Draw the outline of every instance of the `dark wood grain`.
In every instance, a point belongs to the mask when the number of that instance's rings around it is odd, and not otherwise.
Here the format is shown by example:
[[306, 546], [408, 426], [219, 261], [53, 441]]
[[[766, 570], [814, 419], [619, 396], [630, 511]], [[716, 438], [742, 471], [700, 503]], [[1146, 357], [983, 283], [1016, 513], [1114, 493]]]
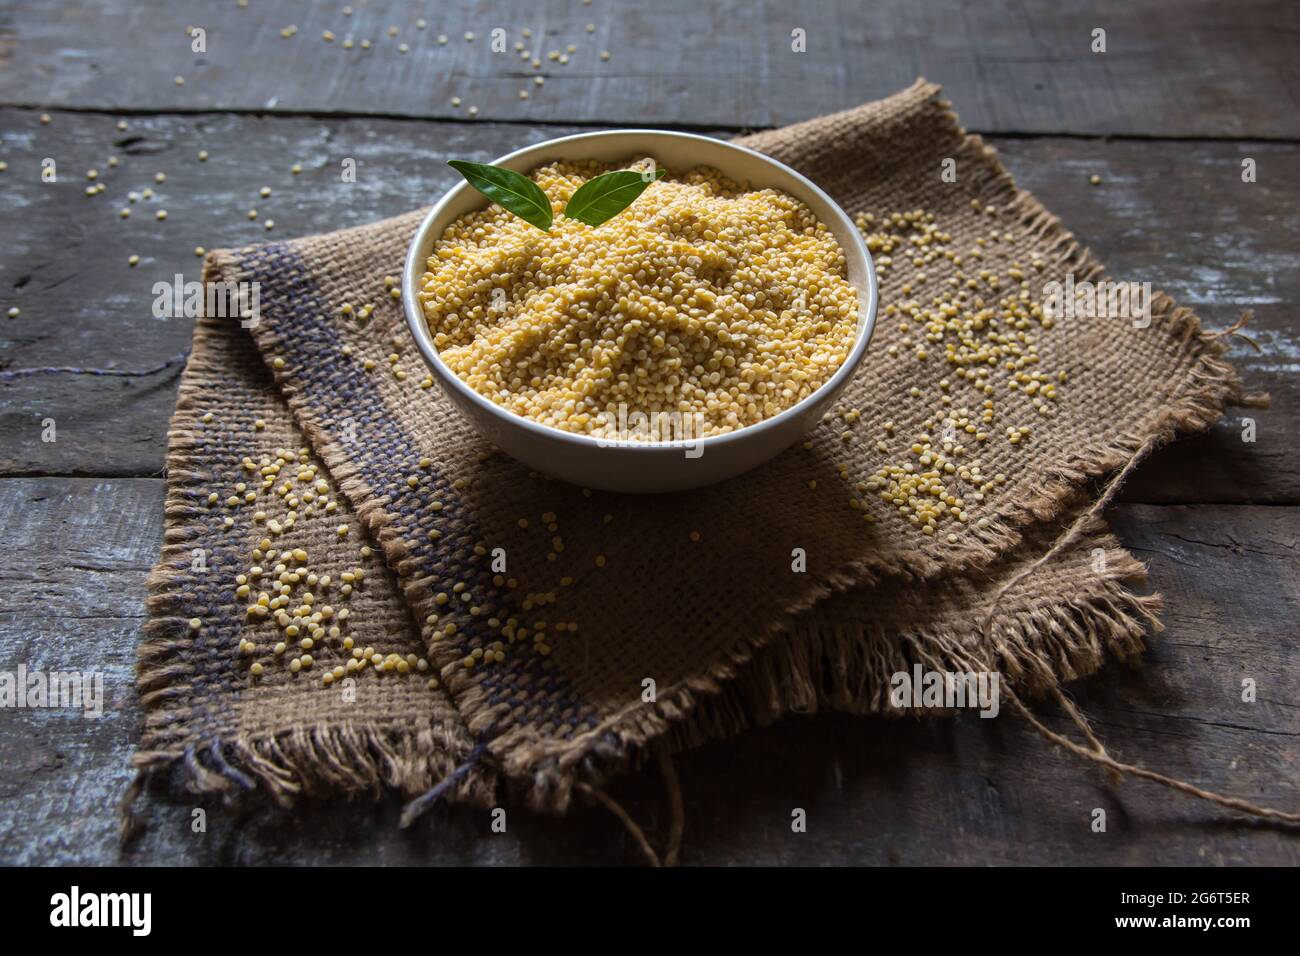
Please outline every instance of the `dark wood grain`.
[[[341, 3], [307, 5], [291, 0], [256, 0], [243, 9], [231, 2], [111, 0], [23, 0], [7, 5], [2, 15], [12, 42], [1, 65], [6, 103], [132, 111], [229, 110], [401, 115], [448, 119], [476, 104], [482, 118], [524, 122], [750, 127], [781, 125], [888, 95], [921, 75], [945, 85], [972, 129], [983, 131], [1158, 136], [1300, 137], [1300, 80], [1294, 51], [1300, 8], [1289, 0], [1096, 2], [916, 0], [807, 0], [796, 5], [769, 0], [663, 0], [650, 4], [628, 0], [460, 0], [444, 3], [354, 2], [355, 16], [343, 17]], [[543, 66], [535, 70], [511, 48], [526, 27]], [[186, 28], [207, 29], [207, 53], [194, 54]], [[493, 54], [489, 40], [495, 27], [507, 31], [507, 52]], [[545, 57], [571, 44], [578, 48], [565, 66]], [[1092, 53], [1092, 31], [1106, 30], [1106, 53]], [[806, 53], [792, 52], [794, 29], [806, 31]], [[544, 88], [531, 86], [535, 73], [547, 77]], [[290, 40], [279, 36], [291, 24], [299, 30]]]
[[[3, 110], [3, 151], [10, 168], [0, 179], [0, 208], [13, 227], [6, 253], [0, 257], [0, 306], [19, 305], [23, 314], [14, 321], [0, 317], [1, 362], [7, 367], [88, 366], [139, 369], [155, 366], [189, 347], [193, 321], [152, 317], [152, 284], [182, 274], [187, 281], [200, 279], [202, 262], [193, 249], [238, 246], [355, 225], [431, 203], [458, 177], [444, 162], [451, 157], [488, 161], [513, 148], [569, 131], [496, 124], [434, 124], [388, 121], [349, 122], [228, 116], [133, 118], [125, 132], [110, 117], [61, 114], [45, 127], [31, 114]], [[44, 376], [0, 383], [0, 473], [149, 475], [162, 472], [167, 423], [175, 398], [175, 375], [160, 374], [146, 379]], [[87, 169], [96, 168], [109, 191], [91, 198], [84, 195]], [[57, 159], [60, 180], [55, 185], [40, 181], [40, 160], [47, 155]], [[357, 182], [343, 183], [339, 170], [345, 157], [358, 161]], [[41, 422], [54, 417], [58, 441], [43, 443]], [[155, 199], [129, 204], [126, 194], [153, 188]], [[116, 170], [105, 165], [110, 154], [120, 158]], [[269, 200], [258, 196], [263, 185], [274, 190]], [[256, 206], [260, 219], [250, 222], [246, 212]], [[163, 223], [154, 219], [158, 208], [169, 212]], [[121, 220], [119, 209], [130, 206], [132, 216]], [[137, 268], [127, 265], [131, 254], [141, 257]], [[196, 158], [201, 148], [210, 154], [205, 163]]]
[[[131, 679], [136, 632], [143, 619], [144, 578], [160, 546], [163, 481], [152, 479], [1, 479], [0, 500], [9, 546], [0, 551], [0, 666], [102, 670], [109, 707], [98, 721], [55, 711], [6, 711], [0, 729], [0, 863], [298, 864], [379, 863], [633, 863], [639, 858], [618, 824], [602, 810], [583, 808], [562, 822], [511, 809], [506, 834], [492, 834], [486, 814], [444, 809], [409, 833], [397, 830], [397, 805], [309, 804], [292, 814], [259, 808], [235, 815], [210, 805], [206, 835], [191, 832], [192, 801], [149, 797], [141, 806], [148, 829], [129, 854], [118, 857], [115, 808], [127, 783], [138, 718]], [[794, 718], [677, 757], [687, 810], [686, 862], [699, 864], [938, 863], [1297, 864], [1296, 841], [1275, 830], [1235, 822], [1207, 806], [1137, 781], [1113, 788], [1102, 775], [1048, 745], [1007, 710], [998, 720]], [[1300, 716], [1294, 701], [1300, 657], [1281, 623], [1300, 618], [1300, 507], [1122, 506], [1112, 514], [1127, 545], [1151, 564], [1152, 582], [1166, 596], [1166, 625], [1139, 672], [1113, 667], [1074, 690], [1109, 745], [1123, 758], [1270, 805], [1293, 804]], [[612, 792], [659, 840], [667, 824], [661, 781], [648, 772], [617, 781]], [[1248, 675], [1258, 681], [1259, 703], [1241, 703], [1239, 682]], [[808, 810], [808, 833], [792, 834], [788, 820], [796, 806]], [[1094, 807], [1108, 810], [1107, 833], [1090, 832]]]
[[[0, 178], [0, 209], [12, 225], [6, 254], [0, 257], [0, 307], [21, 306], [19, 319], [0, 319], [1, 362], [10, 367], [68, 365], [148, 368], [187, 348], [192, 325], [188, 319], [158, 320], [150, 314], [154, 281], [199, 277], [193, 246], [232, 246], [354, 225], [429, 203], [454, 181], [446, 157], [488, 160], [520, 145], [571, 132], [571, 127], [215, 115], [134, 117], [123, 133], [108, 116], [56, 113], [47, 127], [24, 111], [0, 111], [7, 171]], [[1250, 330], [1262, 352], [1238, 341], [1231, 352], [1252, 390], [1272, 392], [1274, 408], [1249, 414], [1257, 420], [1255, 444], [1241, 442], [1241, 414], [1234, 414], [1207, 436], [1179, 444], [1149, 461], [1125, 493], [1129, 500], [1300, 502], [1300, 451], [1292, 435], [1300, 403], [1300, 349], [1290, 303], [1300, 300], [1300, 272], [1290, 266], [1300, 238], [1300, 148], [1283, 144], [1151, 142], [1005, 138], [995, 140], [1012, 171], [1089, 244], [1120, 278], [1149, 281], [1197, 309], [1211, 326], [1226, 327], [1246, 308], [1256, 313]], [[144, 380], [45, 375], [0, 384], [0, 474], [150, 475], [160, 473], [175, 382], [162, 373]], [[130, 220], [117, 217], [128, 191], [153, 187], [156, 199], [134, 205]], [[49, 154], [59, 162], [60, 182], [40, 182], [40, 159]], [[87, 199], [84, 173], [93, 166], [109, 189]], [[342, 183], [338, 170], [347, 156], [359, 162], [357, 183]], [[1258, 182], [1241, 183], [1240, 160], [1257, 159]], [[51, 416], [58, 425], [57, 442], [41, 442], [41, 422]], [[105, 166], [109, 154], [121, 157], [116, 170]], [[170, 214], [162, 224], [152, 217], [159, 207]], [[257, 196], [262, 185], [274, 189], [267, 201]], [[1101, 187], [1087, 185], [1092, 172], [1103, 178]], [[139, 267], [127, 267], [129, 254], [141, 255]], [[254, 205], [261, 213], [255, 223], [245, 217]]]

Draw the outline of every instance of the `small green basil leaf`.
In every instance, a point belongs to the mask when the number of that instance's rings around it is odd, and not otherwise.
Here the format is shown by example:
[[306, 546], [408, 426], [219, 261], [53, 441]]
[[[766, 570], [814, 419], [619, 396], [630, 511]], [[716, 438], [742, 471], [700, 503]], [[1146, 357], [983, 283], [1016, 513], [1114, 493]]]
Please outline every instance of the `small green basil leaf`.
[[550, 201], [540, 187], [528, 177], [503, 167], [457, 160], [453, 160], [448, 163], [459, 172], [472, 187], [507, 210], [544, 231], [549, 231], [553, 221]]
[[[626, 208], [642, 193], [652, 180], [647, 178], [639, 171], [629, 170], [620, 170], [593, 177], [574, 192], [564, 211], [565, 216], [592, 226], [599, 226]], [[652, 179], [657, 180], [665, 175], [664, 169], [656, 169]]]

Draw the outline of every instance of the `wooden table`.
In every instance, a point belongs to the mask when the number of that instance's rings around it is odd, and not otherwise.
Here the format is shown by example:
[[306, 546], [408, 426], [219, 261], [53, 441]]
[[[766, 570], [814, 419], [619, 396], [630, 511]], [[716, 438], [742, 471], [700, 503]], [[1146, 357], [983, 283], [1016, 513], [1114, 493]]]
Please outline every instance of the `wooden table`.
[[[1121, 757], [1272, 806], [1297, 806], [1300, 455], [1297, 446], [1300, 207], [1300, 6], [1287, 0], [1084, 3], [929, 0], [758, 2], [488, 0], [441, 3], [344, 3], [13, 0], [0, 9], [0, 193], [6, 236], [0, 256], [0, 311], [2, 366], [152, 366], [186, 349], [191, 322], [151, 317], [152, 283], [198, 271], [194, 251], [361, 223], [427, 203], [451, 183], [446, 157], [482, 159], [586, 126], [657, 125], [724, 134], [798, 120], [890, 93], [921, 75], [943, 83], [966, 124], [998, 147], [1013, 173], [1124, 278], [1153, 281], [1219, 328], [1251, 309], [1258, 352], [1237, 339], [1231, 353], [1251, 389], [1273, 394], [1271, 411], [1235, 411], [1207, 435], [1177, 443], [1145, 463], [1109, 516], [1166, 599], [1165, 625], [1140, 672], [1113, 668], [1075, 688], [1080, 702]], [[514, 812], [508, 834], [492, 834], [486, 814], [443, 810], [410, 833], [396, 830], [396, 801], [210, 814], [207, 834], [192, 834], [188, 803], [147, 802], [145, 836], [119, 856], [114, 815], [138, 729], [132, 675], [146, 576], [160, 549], [166, 431], [177, 382], [166, 374], [138, 380], [50, 374], [0, 382], [0, 669], [94, 666], [108, 673], [109, 712], [97, 722], [53, 712], [0, 710], [0, 863], [630, 863], [638, 859], [618, 824], [601, 810], [581, 809], [564, 822]], [[679, 758], [687, 812], [687, 863], [1298, 863], [1300, 844], [1286, 831], [1243, 822], [1140, 781], [1115, 786], [1014, 719], [894, 721], [805, 716]], [[667, 821], [659, 780], [650, 774], [621, 780], [612, 792], [659, 836]], [[527, 26], [542, 68], [488, 47], [499, 26], [513, 43]], [[128, 189], [157, 194], [119, 219]], [[358, 182], [343, 185], [337, 171], [345, 157], [358, 161]], [[808, 810], [808, 833], [790, 833], [791, 808]], [[1092, 808], [1108, 809], [1107, 833], [1091, 832]], [[45, 157], [57, 161], [58, 183], [40, 181]], [[1242, 442], [1243, 413], [1256, 420], [1256, 442]], [[1256, 680], [1258, 702], [1242, 703], [1241, 681]], [[203, 27], [207, 52], [195, 53], [189, 26]], [[108, 191], [86, 197], [90, 167]], [[1094, 28], [1106, 30], [1106, 53], [1092, 53]], [[42, 421], [53, 418], [58, 441], [42, 442]], [[795, 30], [805, 30], [807, 53], [790, 51]], [[1242, 182], [1242, 160], [1254, 159], [1256, 182]], [[576, 45], [567, 65], [544, 55]]]

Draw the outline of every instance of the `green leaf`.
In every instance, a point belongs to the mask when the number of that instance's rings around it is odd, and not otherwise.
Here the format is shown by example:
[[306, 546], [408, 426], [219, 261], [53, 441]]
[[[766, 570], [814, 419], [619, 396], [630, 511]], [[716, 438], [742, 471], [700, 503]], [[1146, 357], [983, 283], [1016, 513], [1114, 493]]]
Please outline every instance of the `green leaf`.
[[656, 169], [652, 179], [645, 178], [641, 172], [633, 170], [622, 170], [606, 173], [592, 178], [576, 190], [570, 199], [564, 211], [566, 217], [578, 220], [592, 226], [598, 226], [616, 215], [632, 203], [645, 189], [651, 181], [660, 179], [666, 174], [664, 169]]
[[550, 201], [540, 187], [528, 177], [503, 167], [457, 160], [453, 160], [448, 163], [459, 172], [472, 187], [507, 210], [544, 231], [549, 231], [553, 221]]

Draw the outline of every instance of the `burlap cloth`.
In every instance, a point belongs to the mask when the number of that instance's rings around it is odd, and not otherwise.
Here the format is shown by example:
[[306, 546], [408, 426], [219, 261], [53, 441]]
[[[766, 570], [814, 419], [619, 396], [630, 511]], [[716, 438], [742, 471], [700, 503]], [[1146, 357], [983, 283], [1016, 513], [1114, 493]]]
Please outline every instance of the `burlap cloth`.
[[[882, 465], [914, 461], [907, 449], [926, 422], [985, 399], [945, 363], [942, 341], [918, 361], [919, 322], [904, 331], [892, 305], [922, 302], [1015, 261], [1044, 264], [1030, 279], [1033, 301], [1049, 278], [1097, 279], [1101, 268], [1032, 196], [1018, 190], [992, 150], [964, 132], [935, 86], [921, 82], [887, 100], [742, 140], [812, 177], [852, 215], [926, 211], [965, 260], [914, 265], [907, 233], [881, 272], [881, 315], [875, 341], [840, 406], [861, 411], [856, 422], [834, 417], [800, 445], [747, 475], [707, 489], [661, 497], [591, 493], [529, 471], [480, 440], [425, 377], [384, 276], [397, 277], [420, 212], [346, 231], [208, 255], [208, 279], [261, 283], [261, 323], [249, 333], [233, 319], [201, 319], [171, 426], [165, 548], [153, 581], [138, 680], [146, 721], [136, 763], [148, 773], [179, 766], [193, 789], [229, 793], [263, 789], [277, 798], [383, 789], [463, 801], [516, 800], [562, 812], [578, 784], [593, 785], [655, 749], [675, 750], [795, 711], [890, 712], [889, 676], [918, 662], [935, 669], [996, 668], [1015, 693], [1028, 697], [1140, 652], [1159, 599], [1134, 593], [1143, 571], [1096, 519], [1061, 542], [1086, 499], [1087, 478], [1105, 475], [1178, 432], [1207, 428], [1238, 395], [1237, 379], [1195, 317], [1160, 295], [1147, 329], [1125, 318], [1076, 320], [1033, 329], [1041, 371], [1066, 372], [1053, 417], [1038, 416], [1026, 391], [1006, 389], [999, 369], [992, 439], [972, 452], [985, 476], [1006, 476], [978, 502], [956, 476], [946, 476], [970, 515], [928, 537], [865, 484]], [[308, 550], [311, 571], [335, 581], [316, 601], [351, 609], [341, 634], [380, 652], [428, 657], [428, 673], [357, 672], [344, 686], [321, 678], [350, 655], [336, 640], [313, 648], [314, 666], [295, 674], [270, 650], [281, 634], [273, 621], [249, 619], [235, 584], [268, 526], [254, 511], [285, 521], [288, 499], [259, 487], [257, 469], [280, 451], [306, 463], [320, 470], [294, 493], [325, 480], [334, 511], [304, 504], [273, 546]], [[367, 575], [348, 599], [338, 593], [340, 574], [359, 565]], [[1004, 429], [1024, 421], [1035, 426], [1028, 441], [1012, 446]], [[259, 494], [257, 503], [226, 506], [240, 481]], [[340, 312], [343, 304], [376, 306], [366, 322]], [[977, 291], [991, 305], [1019, 288]], [[490, 568], [496, 548], [508, 557], [505, 575]], [[955, 159], [956, 183], [940, 178], [947, 158]], [[806, 553], [806, 572], [793, 570], [795, 548]]]

